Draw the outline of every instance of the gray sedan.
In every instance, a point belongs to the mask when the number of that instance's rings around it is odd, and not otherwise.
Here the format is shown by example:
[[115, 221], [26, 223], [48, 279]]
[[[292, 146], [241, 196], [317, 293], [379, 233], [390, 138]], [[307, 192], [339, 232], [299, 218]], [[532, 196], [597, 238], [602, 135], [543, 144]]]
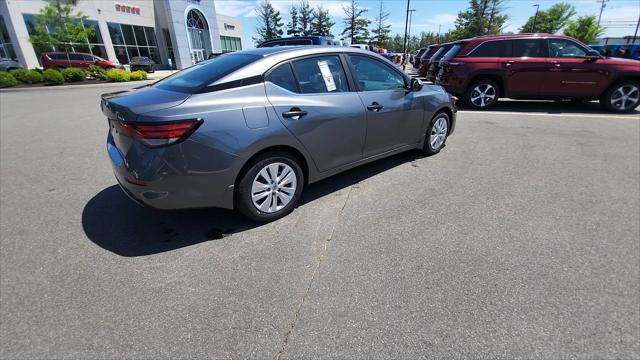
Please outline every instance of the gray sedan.
[[162, 209], [205, 207], [235, 208], [256, 221], [272, 221], [291, 212], [300, 198], [304, 186], [348, 169], [385, 157], [412, 149], [421, 149], [427, 156], [439, 153], [455, 126], [455, 99], [439, 86], [427, 85], [409, 77], [377, 54], [349, 47], [275, 47], [236, 52], [197, 64], [148, 87], [132, 91], [103, 95], [101, 105], [109, 125], [107, 148], [117, 179], [124, 191], [134, 200], [149, 206]]

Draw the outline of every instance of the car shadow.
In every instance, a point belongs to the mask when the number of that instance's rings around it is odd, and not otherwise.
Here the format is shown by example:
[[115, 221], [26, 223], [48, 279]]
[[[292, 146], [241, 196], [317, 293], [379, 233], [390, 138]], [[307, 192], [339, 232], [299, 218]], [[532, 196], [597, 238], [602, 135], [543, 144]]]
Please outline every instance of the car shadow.
[[[515, 112], [549, 114], [585, 114], [628, 115], [626, 114], [616, 114], [603, 109], [597, 101], [561, 101], [535, 100], [501, 100], [487, 111], [492, 111]], [[462, 104], [461, 103], [460, 110], [474, 110], [471, 108]], [[629, 114], [640, 114], [640, 110], [636, 109]]]
[[[101, 191], [88, 201], [82, 212], [82, 227], [88, 239], [104, 249], [124, 257], [146, 256], [174, 250], [208, 241], [217, 241], [232, 235], [263, 225], [250, 220], [235, 211], [219, 209], [160, 210], [144, 207], [134, 202], [125, 195], [118, 185], [113, 185]], [[324, 196], [335, 192], [395, 167], [410, 162], [414, 163], [423, 157], [416, 151], [409, 151], [352, 169], [308, 186], [305, 190], [299, 206], [304, 206]]]

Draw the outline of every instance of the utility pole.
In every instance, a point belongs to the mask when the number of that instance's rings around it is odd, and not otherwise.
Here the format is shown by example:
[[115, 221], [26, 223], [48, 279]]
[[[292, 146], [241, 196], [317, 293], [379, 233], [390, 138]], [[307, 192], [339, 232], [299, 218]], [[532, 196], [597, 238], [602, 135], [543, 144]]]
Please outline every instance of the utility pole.
[[535, 29], [537, 18], [537, 17], [539, 10], [539, 4], [535, 4], [536, 10], [534, 17], [533, 24], [532, 23], [531, 33], [535, 33]]
[[[407, 0], [406, 16], [405, 23], [404, 41], [403, 52], [403, 58], [407, 52], [407, 37], [409, 14], [410, 4], [410, 0]], [[405, 65], [403, 63], [403, 70], [405, 69]]]
[[634, 45], [636, 41], [639, 28], [640, 28], [640, 15], [638, 19], [638, 20], [634, 34], [632, 42], [632, 45]]
[[440, 42], [440, 36], [441, 28], [441, 24], [439, 24], [437, 38], [438, 45]]
[[410, 11], [409, 9], [409, 19], [407, 43], [407, 50], [408, 50], [411, 37], [411, 25], [413, 12], [417, 11], [415, 9], [411, 9]]
[[596, 1], [601, 3], [600, 13], [599, 14], [598, 21], [598, 25], [600, 25], [602, 15], [603, 11], [606, 6], [606, 2], [610, 1], [608, 0], [598, 0]]

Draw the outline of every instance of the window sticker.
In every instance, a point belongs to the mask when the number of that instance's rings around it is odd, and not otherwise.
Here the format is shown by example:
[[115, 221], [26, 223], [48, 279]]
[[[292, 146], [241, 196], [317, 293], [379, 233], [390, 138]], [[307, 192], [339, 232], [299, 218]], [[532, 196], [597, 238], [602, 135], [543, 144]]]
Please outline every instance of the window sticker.
[[334, 79], [327, 62], [327, 61], [322, 60], [324, 61], [318, 61], [317, 63], [321, 73], [324, 80], [324, 82], [328, 92], [331, 92], [336, 90], [337, 88]]

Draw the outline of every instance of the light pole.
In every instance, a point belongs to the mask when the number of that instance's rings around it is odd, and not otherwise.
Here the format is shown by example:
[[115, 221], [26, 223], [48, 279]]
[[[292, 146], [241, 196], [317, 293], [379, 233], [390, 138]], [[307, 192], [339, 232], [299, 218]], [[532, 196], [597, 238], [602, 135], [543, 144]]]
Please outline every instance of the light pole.
[[[403, 57], [405, 53], [406, 55], [407, 49], [407, 38], [408, 24], [409, 14], [410, 0], [407, 0], [406, 16], [405, 21], [404, 44], [403, 42]], [[403, 64], [403, 69], [404, 71], [405, 67]]]
[[606, 2], [610, 1], [608, 0], [599, 0], [597, 1], [601, 3], [600, 13], [599, 14], [598, 21], [598, 25], [600, 25], [602, 15], [603, 11], [606, 6]]
[[536, 10], [534, 17], [533, 23], [532, 25], [531, 32], [533, 33], [535, 32], [535, 28], [540, 4], [535, 4]]
[[414, 9], [412, 9], [407, 11], [409, 11], [408, 34], [407, 39], [407, 49], [408, 51], [411, 35], [411, 29], [412, 15], [416, 10]]

